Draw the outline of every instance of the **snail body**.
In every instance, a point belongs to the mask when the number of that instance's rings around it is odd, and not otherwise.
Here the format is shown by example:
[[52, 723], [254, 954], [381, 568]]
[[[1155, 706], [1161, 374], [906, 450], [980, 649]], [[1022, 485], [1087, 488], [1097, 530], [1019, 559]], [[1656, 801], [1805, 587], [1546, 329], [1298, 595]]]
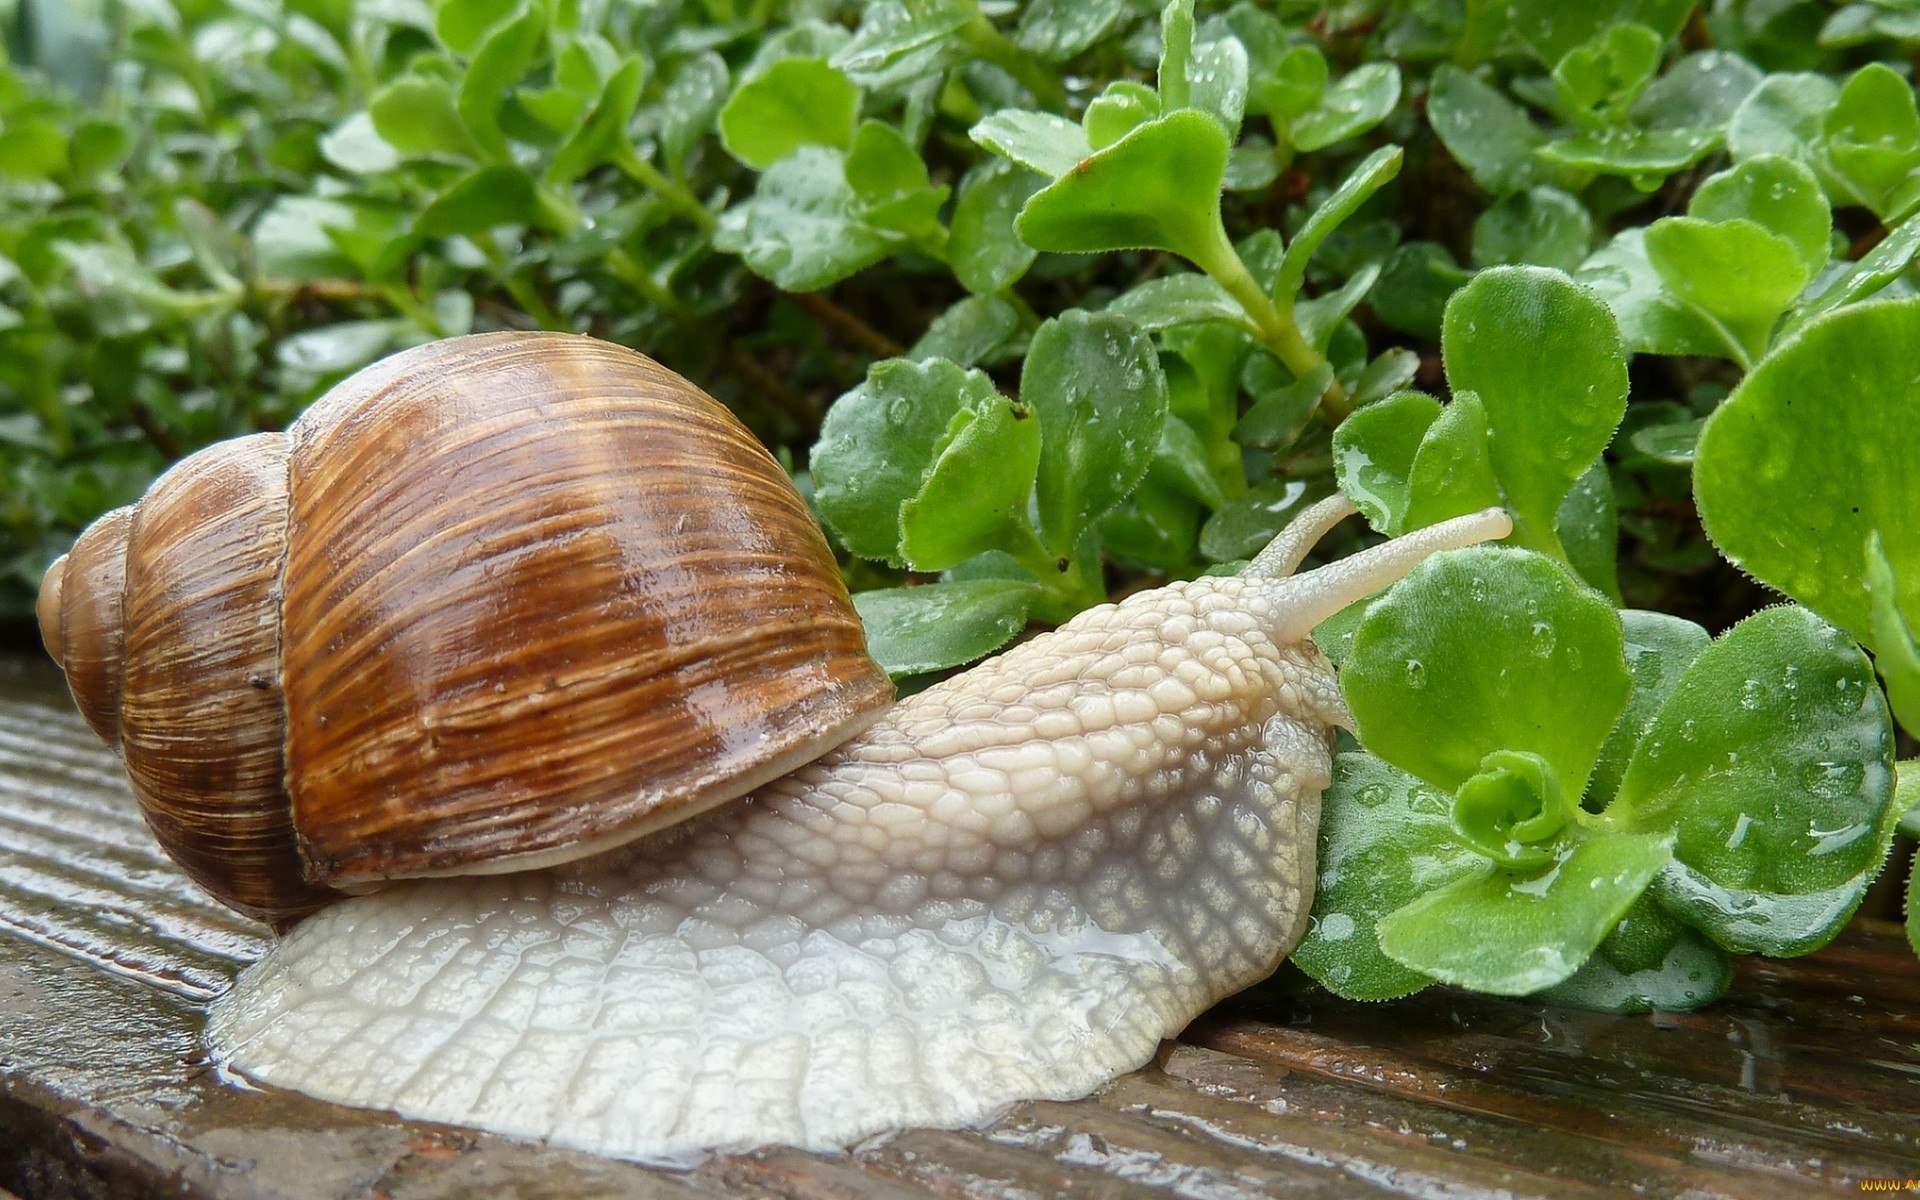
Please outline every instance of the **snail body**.
[[1332, 729], [1349, 723], [1331, 669], [1307, 635], [1326, 616], [1396, 579], [1433, 551], [1505, 535], [1511, 525], [1498, 510], [1457, 518], [1300, 576], [1290, 574], [1314, 539], [1352, 508], [1338, 499], [1309, 510], [1241, 575], [1181, 582], [1099, 607], [899, 704], [850, 742], [687, 826], [684, 833], [535, 873], [415, 882], [342, 903], [300, 925], [214, 1007], [207, 1035], [216, 1056], [248, 1077], [329, 1099], [645, 1160], [771, 1143], [830, 1149], [892, 1127], [970, 1125], [1016, 1099], [1077, 1097], [1137, 1066], [1211, 1003], [1267, 975], [1302, 936], [1311, 902], [1319, 799], [1330, 778]]
[[213, 1007], [206, 1035], [216, 1057], [247, 1077], [336, 1101], [640, 1159], [774, 1143], [827, 1149], [897, 1126], [973, 1124], [1015, 1099], [1076, 1097], [1142, 1062], [1205, 1007], [1271, 972], [1302, 935], [1311, 901], [1320, 794], [1330, 781], [1332, 730], [1350, 723], [1312, 627], [1442, 549], [1506, 535], [1511, 523], [1496, 510], [1444, 522], [1302, 575], [1292, 573], [1317, 538], [1354, 509], [1339, 496], [1306, 512], [1240, 575], [1180, 582], [1099, 607], [898, 704], [865, 643], [830, 549], [784, 471], [718, 404], [647, 358], [587, 338], [499, 333], [436, 343], [391, 358], [338, 385], [288, 431], [213, 446], [175, 465], [136, 506], [103, 516], [46, 575], [39, 620], [84, 716], [121, 754], [150, 826], [189, 874], [234, 906], [292, 930]]
[[871, 658], [829, 547], [785, 471], [721, 405], [634, 351], [572, 335], [503, 333], [436, 342], [386, 359], [332, 389], [286, 431], [225, 441], [176, 463], [135, 506], [103, 516], [47, 574], [38, 607], [44, 641], [64, 667], [82, 715], [121, 755], [150, 827], [188, 874], [233, 907], [280, 926], [384, 879], [526, 869], [606, 849], [735, 797], [851, 736], [891, 704], [892, 686]]

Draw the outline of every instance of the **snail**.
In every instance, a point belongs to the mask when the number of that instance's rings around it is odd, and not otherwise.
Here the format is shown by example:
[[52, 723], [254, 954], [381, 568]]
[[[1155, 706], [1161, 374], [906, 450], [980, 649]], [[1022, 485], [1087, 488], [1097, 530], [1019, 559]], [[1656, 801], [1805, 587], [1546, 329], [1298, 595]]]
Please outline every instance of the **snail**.
[[[1309, 508], [1241, 573], [1167, 584], [1094, 609], [889, 707], [851, 717], [846, 738], [809, 742], [810, 761], [766, 778], [648, 838], [593, 834], [590, 854], [554, 862], [555, 848], [508, 859], [504, 871], [410, 880], [328, 904], [295, 926], [211, 1008], [206, 1036], [215, 1059], [250, 1079], [331, 1100], [644, 1161], [766, 1144], [835, 1149], [893, 1127], [974, 1125], [1017, 1099], [1073, 1099], [1148, 1061], [1158, 1045], [1217, 1000], [1269, 974], [1303, 935], [1310, 909], [1320, 794], [1330, 781], [1333, 730], [1351, 725], [1330, 666], [1307, 635], [1327, 616], [1389, 584], [1433, 552], [1507, 535], [1511, 523], [1500, 509], [1459, 517], [1296, 575], [1305, 553], [1353, 507], [1339, 496]], [[77, 548], [64, 587], [94, 573]], [[64, 640], [90, 625], [87, 610], [58, 624]]]

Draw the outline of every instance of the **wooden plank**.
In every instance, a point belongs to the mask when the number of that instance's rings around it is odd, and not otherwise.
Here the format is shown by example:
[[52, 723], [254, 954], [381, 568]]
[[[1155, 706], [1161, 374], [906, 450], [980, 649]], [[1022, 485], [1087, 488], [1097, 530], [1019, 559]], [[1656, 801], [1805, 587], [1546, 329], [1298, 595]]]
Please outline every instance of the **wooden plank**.
[[1920, 968], [1892, 926], [1861, 925], [1820, 955], [1784, 962], [1743, 960], [1733, 995], [1703, 1013], [1611, 1017], [1437, 990], [1389, 1005], [1353, 1005], [1277, 980], [1221, 1006], [1150, 1065], [1082, 1102], [1018, 1104], [982, 1130], [897, 1132], [835, 1157], [772, 1148], [668, 1171], [336, 1106], [223, 1078], [200, 1055], [203, 1008], [267, 944], [268, 932], [207, 900], [159, 855], [132, 807], [114, 761], [74, 717], [57, 680], [43, 664], [0, 657], [0, 1199], [80, 1196], [310, 1197], [597, 1196], [906, 1200], [910, 1198], [1383, 1196], [1592, 1197], [1621, 1192], [1754, 1199], [1857, 1193], [1861, 1179], [1920, 1177]]

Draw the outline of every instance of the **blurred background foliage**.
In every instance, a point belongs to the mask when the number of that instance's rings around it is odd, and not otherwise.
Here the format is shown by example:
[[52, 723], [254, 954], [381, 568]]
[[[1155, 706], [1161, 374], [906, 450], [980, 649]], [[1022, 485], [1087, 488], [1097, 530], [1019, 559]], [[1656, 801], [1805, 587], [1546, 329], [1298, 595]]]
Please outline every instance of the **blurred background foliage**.
[[[1079, 115], [1122, 83], [1153, 79], [1161, 52], [1160, 10], [1140, 0], [995, 5], [958, 0], [870, 5], [497, 0], [3, 0], [8, 65], [0, 76], [0, 530], [0, 614], [24, 614], [43, 566], [100, 510], [132, 500], [168, 461], [222, 436], [283, 426], [332, 382], [393, 348], [472, 330], [535, 326], [586, 332], [652, 351], [718, 395], [802, 469], [827, 407], [874, 363], [915, 347], [985, 369], [1011, 391], [1028, 337], [1046, 316], [1102, 305], [1176, 261], [1163, 251], [1035, 255], [1011, 231], [1012, 214], [1041, 181], [968, 137], [983, 116], [1007, 108]], [[1406, 167], [1313, 258], [1308, 291], [1350, 294], [1326, 353], [1345, 376], [1372, 367], [1376, 396], [1408, 382], [1439, 388], [1438, 310], [1475, 268], [1520, 261], [1576, 270], [1617, 232], [1683, 211], [1693, 186], [1727, 161], [1727, 132], [1742, 101], [1763, 84], [1834, 89], [1866, 62], [1910, 74], [1920, 14], [1907, 0], [1614, 0], [1577, 7], [1527, 0], [1200, 5], [1196, 45], [1238, 44], [1241, 94], [1225, 99], [1240, 135], [1228, 165], [1222, 214], [1233, 239], [1294, 228], [1371, 148], [1403, 144]], [[1237, 557], [1332, 481], [1330, 430], [1284, 394], [1293, 379], [1216, 329], [1195, 325], [1160, 335], [1161, 357], [1228, 371], [1229, 417], [1206, 449], [1245, 464], [1107, 520], [1107, 591]], [[1635, 359], [1633, 404], [1608, 457], [1623, 539], [1618, 582], [1626, 601], [1725, 627], [1762, 598], [1707, 545], [1690, 506], [1687, 433], [1740, 376], [1736, 366], [1694, 353]], [[1836, 259], [1864, 254], [1901, 212], [1837, 203]], [[1876, 168], [1899, 179], [1911, 136], [1896, 113], [1861, 137], [1886, 148]], [[1568, 52], [1627, 22], [1650, 44], [1583, 58]], [[896, 581], [899, 573], [864, 563], [855, 584]]]

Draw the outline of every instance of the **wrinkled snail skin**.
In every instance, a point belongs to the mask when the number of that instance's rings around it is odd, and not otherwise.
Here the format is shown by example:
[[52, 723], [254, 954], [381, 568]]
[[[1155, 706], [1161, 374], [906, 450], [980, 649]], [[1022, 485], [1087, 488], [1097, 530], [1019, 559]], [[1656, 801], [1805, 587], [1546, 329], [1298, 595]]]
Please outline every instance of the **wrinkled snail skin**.
[[1303, 575], [1286, 577], [1313, 539], [1349, 508], [1339, 502], [1314, 509], [1239, 577], [1200, 578], [1102, 606], [899, 704], [854, 740], [667, 838], [537, 873], [411, 883], [336, 905], [295, 929], [214, 1008], [207, 1036], [217, 1057], [250, 1078], [337, 1101], [644, 1160], [776, 1142], [824, 1150], [894, 1127], [972, 1125], [1016, 1099], [1075, 1098], [1136, 1067], [1211, 1003], [1267, 975], [1301, 937], [1311, 902], [1320, 794], [1330, 779], [1332, 727], [1348, 723], [1330, 667], [1306, 635], [1322, 618], [1395, 579], [1432, 551], [1503, 536], [1511, 526], [1498, 511], [1455, 519]]

